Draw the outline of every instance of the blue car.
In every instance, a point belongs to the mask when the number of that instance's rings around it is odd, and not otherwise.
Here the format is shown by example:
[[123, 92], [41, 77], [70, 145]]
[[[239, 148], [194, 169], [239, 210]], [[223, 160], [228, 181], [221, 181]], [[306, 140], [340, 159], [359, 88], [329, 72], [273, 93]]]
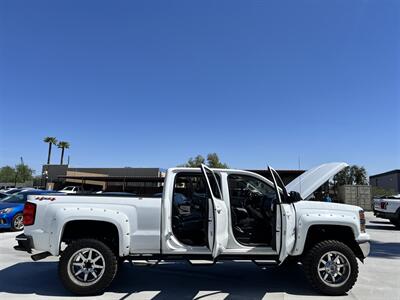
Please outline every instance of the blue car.
[[0, 229], [10, 229], [13, 231], [18, 231], [24, 229], [23, 220], [23, 211], [24, 205], [27, 200], [28, 195], [58, 194], [64, 194], [59, 192], [44, 190], [26, 190], [9, 196], [5, 198], [0, 200]]

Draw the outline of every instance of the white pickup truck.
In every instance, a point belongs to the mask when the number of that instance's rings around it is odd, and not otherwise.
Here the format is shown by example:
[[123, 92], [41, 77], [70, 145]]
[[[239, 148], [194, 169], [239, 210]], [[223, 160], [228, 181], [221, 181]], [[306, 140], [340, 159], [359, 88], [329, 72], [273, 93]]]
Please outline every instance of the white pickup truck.
[[32, 249], [43, 252], [31, 256], [34, 261], [51, 255], [60, 256], [59, 267], [59, 276], [66, 288], [78, 295], [90, 295], [102, 293], [115, 277], [120, 262], [127, 260], [208, 260], [212, 262], [219, 260], [231, 260], [270, 261], [281, 265], [288, 258], [302, 263], [307, 277], [313, 287], [325, 294], [338, 295], [346, 293], [356, 282], [358, 274], [357, 258], [362, 261], [369, 253], [369, 236], [365, 231], [365, 219], [363, 210], [359, 207], [342, 204], [307, 201], [301, 201], [310, 195], [321, 185], [347, 165], [343, 163], [328, 163], [309, 170], [285, 186], [276, 171], [269, 168], [271, 180], [249, 171], [229, 169], [210, 169], [204, 165], [199, 168], [169, 168], [163, 184], [163, 193], [156, 197], [108, 196], [91, 195], [75, 196], [66, 195], [30, 197], [24, 208], [25, 233], [16, 237], [19, 244], [13, 248], [31, 253]]
[[400, 194], [397, 195], [378, 198], [373, 199], [373, 207], [374, 215], [380, 218], [389, 219], [391, 223], [397, 227], [398, 228], [400, 228]]

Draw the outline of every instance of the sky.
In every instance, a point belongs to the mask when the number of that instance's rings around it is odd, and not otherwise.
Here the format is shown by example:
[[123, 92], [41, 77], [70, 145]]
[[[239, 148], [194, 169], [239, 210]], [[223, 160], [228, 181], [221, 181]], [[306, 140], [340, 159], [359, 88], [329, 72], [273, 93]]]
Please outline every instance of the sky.
[[[400, 0], [277, 1], [186, 1], [98, 1], [60, 1], [2, 0], [0, 4], [0, 166], [18, 164], [21, 158], [39, 174], [47, 158], [47, 146], [42, 139], [47, 136], [70, 142], [71, 147], [66, 153], [72, 167], [173, 167], [198, 154], [218, 153], [222, 161], [235, 168], [265, 168], [268, 164], [278, 169], [306, 169], [325, 162], [340, 161], [366, 166], [369, 175], [400, 168]], [[54, 149], [52, 163], [60, 163], [60, 150]]]

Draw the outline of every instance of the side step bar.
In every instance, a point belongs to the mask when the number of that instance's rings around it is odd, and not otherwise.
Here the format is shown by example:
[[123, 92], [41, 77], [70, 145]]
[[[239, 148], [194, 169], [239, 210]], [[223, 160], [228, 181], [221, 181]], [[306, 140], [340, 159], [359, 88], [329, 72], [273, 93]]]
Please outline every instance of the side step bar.
[[278, 262], [274, 260], [253, 260], [251, 261], [259, 267], [264, 268], [274, 266], [278, 266]]
[[41, 253], [35, 254], [31, 256], [31, 259], [34, 261], [38, 261], [48, 257], [49, 256], [53, 255], [49, 252], [43, 252]]

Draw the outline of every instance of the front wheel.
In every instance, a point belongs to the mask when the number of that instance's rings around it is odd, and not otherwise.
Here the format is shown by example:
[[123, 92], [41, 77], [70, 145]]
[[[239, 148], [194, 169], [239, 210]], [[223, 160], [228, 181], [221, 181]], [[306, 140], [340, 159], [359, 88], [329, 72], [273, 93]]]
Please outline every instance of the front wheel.
[[303, 262], [306, 275], [312, 286], [323, 294], [332, 295], [342, 295], [349, 291], [352, 288], [356, 281], [358, 276], [358, 265], [356, 257], [351, 249], [343, 243], [335, 240], [327, 240], [317, 244], [308, 251]]
[[89, 295], [97, 295], [101, 293], [110, 285], [116, 274], [117, 270], [117, 259], [114, 253], [107, 245], [100, 241], [93, 239], [80, 239], [70, 244], [61, 255], [59, 266], [59, 276], [64, 286], [69, 290], [75, 294], [84, 296]]
[[23, 215], [22, 213], [18, 213], [13, 217], [11, 225], [11, 230], [14, 231], [20, 231], [24, 229], [23, 219]]

